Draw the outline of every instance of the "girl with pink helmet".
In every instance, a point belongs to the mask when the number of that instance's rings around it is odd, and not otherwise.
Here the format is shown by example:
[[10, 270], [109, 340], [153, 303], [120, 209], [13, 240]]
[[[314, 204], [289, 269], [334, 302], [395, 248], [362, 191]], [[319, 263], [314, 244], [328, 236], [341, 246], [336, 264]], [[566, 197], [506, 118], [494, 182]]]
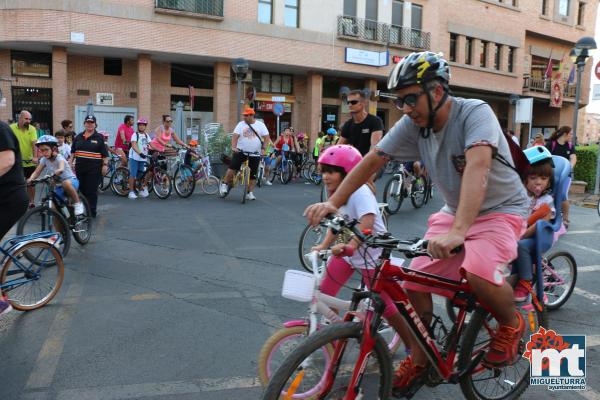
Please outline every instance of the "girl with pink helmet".
[[[331, 249], [333, 256], [328, 260], [327, 272], [320, 286], [321, 292], [335, 297], [340, 289], [351, 277], [355, 269], [360, 270], [367, 285], [370, 286], [376, 262], [379, 258], [381, 250], [372, 248], [366, 249], [354, 236], [346, 243], [340, 243], [333, 245]], [[347, 174], [362, 160], [362, 156], [357, 149], [349, 145], [333, 145], [324, 150], [318, 160], [322, 175], [322, 179], [330, 196], [333, 194]], [[351, 220], [359, 220], [358, 229], [363, 230], [371, 230], [374, 234], [387, 232], [386, 230], [376, 198], [369, 186], [365, 184], [353, 193], [346, 204], [339, 208], [339, 213]], [[386, 305], [384, 316], [397, 331], [402, 325], [401, 318], [397, 308], [386, 293], [380, 294]], [[322, 243], [311, 250], [318, 251], [327, 249], [336, 241], [336, 236], [329, 229]]]

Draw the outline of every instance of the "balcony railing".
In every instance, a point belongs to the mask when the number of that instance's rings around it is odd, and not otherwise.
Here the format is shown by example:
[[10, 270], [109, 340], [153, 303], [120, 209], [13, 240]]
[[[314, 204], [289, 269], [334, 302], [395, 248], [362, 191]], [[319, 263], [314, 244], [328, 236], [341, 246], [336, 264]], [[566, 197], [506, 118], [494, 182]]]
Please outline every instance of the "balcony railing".
[[[529, 76], [525, 76], [523, 82], [523, 89], [533, 92], [545, 93], [550, 94], [551, 90], [551, 81], [547, 79], [541, 78], [536, 78]], [[565, 84], [563, 90], [563, 96], [565, 97], [574, 98], [576, 95], [576, 84]]]
[[161, 9], [185, 12], [219, 17], [223, 17], [224, 0], [156, 0], [155, 7]]
[[414, 29], [381, 23], [376, 21], [349, 16], [338, 16], [338, 36], [390, 44], [409, 48], [422, 49], [430, 49], [430, 33]]

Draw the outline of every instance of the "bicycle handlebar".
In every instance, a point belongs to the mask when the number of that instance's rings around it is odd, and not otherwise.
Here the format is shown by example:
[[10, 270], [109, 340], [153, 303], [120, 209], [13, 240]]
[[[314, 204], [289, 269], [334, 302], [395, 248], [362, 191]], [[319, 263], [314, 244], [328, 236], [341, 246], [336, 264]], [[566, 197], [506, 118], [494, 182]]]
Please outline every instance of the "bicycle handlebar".
[[58, 179], [59, 178], [54, 175], [46, 175], [46, 176], [32, 180], [28, 183], [28, 186], [33, 186], [37, 184], [38, 183], [45, 183], [56, 182]]

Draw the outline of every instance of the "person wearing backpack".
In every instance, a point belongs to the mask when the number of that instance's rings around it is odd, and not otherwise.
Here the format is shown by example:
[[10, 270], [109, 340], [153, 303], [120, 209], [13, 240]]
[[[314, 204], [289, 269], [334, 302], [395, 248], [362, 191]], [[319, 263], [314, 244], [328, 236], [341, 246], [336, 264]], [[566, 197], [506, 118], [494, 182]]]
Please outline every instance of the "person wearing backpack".
[[[551, 154], [563, 157], [569, 161], [571, 165], [571, 170], [573, 174], [577, 160], [575, 149], [572, 143], [573, 136], [573, 132], [570, 126], [562, 126], [550, 136], [546, 144], [546, 148], [550, 151]], [[562, 203], [561, 206], [564, 224], [568, 229], [569, 223], [569, 209], [570, 204], [568, 198]], [[569, 188], [570, 186], [570, 177], [569, 179]]]

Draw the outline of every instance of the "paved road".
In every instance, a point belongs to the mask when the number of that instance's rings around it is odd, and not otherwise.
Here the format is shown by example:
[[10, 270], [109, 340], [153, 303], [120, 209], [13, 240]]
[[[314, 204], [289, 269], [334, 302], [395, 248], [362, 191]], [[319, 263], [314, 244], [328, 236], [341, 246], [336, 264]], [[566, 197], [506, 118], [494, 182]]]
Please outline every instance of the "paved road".
[[[189, 199], [171, 198], [165, 201], [154, 198], [133, 201], [108, 194], [101, 195], [99, 213], [92, 242], [84, 248], [74, 244], [66, 262], [65, 282], [58, 297], [43, 309], [28, 313], [13, 312], [0, 320], [0, 351], [3, 367], [0, 376], [0, 399], [58, 399], [62, 400], [107, 399], [259, 399], [261, 391], [256, 375], [256, 356], [265, 339], [287, 319], [297, 318], [305, 315], [305, 305], [280, 298], [280, 289], [285, 269], [298, 268], [297, 241], [305, 223], [301, 214], [305, 206], [318, 198], [318, 188], [300, 183], [294, 183], [284, 187], [277, 184], [257, 191], [258, 200], [245, 205], [238, 204], [237, 192], [225, 200], [198, 194]], [[600, 323], [597, 318], [600, 300], [599, 258], [600, 220], [595, 210], [574, 207], [572, 214], [572, 229], [559, 246], [569, 249], [576, 257], [581, 269], [576, 292], [563, 309], [551, 314], [551, 325], [561, 334], [588, 334], [587, 369], [589, 390], [583, 393], [549, 392], [543, 389], [529, 390], [523, 398], [600, 399], [600, 380], [597, 372]], [[397, 236], [412, 237], [423, 234], [427, 216], [442, 205], [437, 197], [425, 209], [415, 210], [407, 203], [390, 222], [391, 231]], [[423, 399], [461, 397], [458, 387], [445, 385], [434, 389], [423, 389], [415, 398]]]

